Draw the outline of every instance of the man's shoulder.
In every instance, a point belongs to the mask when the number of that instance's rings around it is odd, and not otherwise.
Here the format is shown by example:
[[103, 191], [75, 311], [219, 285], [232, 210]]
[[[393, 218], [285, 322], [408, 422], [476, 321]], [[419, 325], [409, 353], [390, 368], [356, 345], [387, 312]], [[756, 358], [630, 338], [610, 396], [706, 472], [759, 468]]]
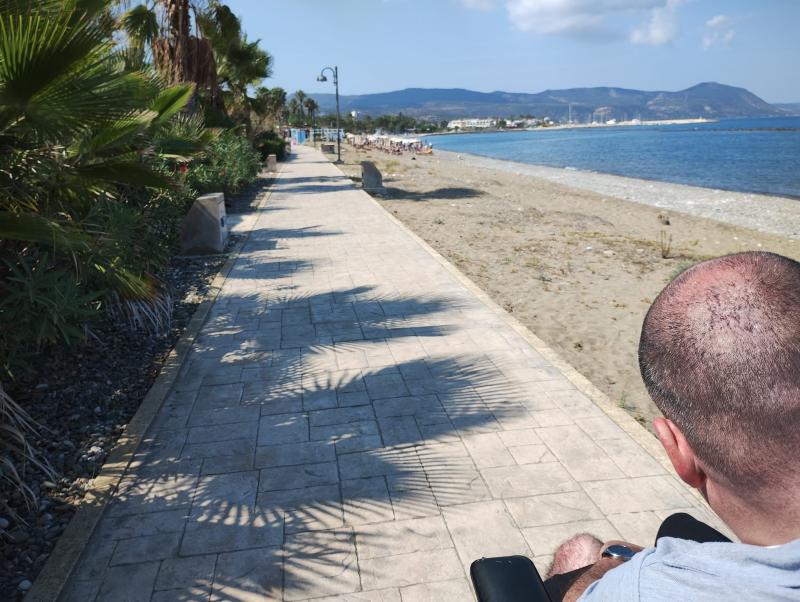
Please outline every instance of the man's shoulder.
[[590, 602], [597, 600], [669, 600], [682, 598], [696, 600], [723, 600], [727, 594], [741, 594], [738, 599], [757, 599], [772, 600], [793, 599], [786, 594], [791, 591], [795, 597], [800, 589], [800, 540], [782, 546], [768, 548], [737, 543], [703, 543], [671, 538], [661, 538], [656, 547], [646, 549], [636, 555], [627, 563], [611, 571], [589, 588], [582, 599]]

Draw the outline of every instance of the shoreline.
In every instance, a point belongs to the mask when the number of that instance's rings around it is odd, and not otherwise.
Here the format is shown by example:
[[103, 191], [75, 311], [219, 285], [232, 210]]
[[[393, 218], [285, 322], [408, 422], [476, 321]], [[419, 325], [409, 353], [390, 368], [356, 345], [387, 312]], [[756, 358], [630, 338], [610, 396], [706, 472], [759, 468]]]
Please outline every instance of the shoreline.
[[[700, 188], [585, 172], [512, 163], [436, 151], [430, 156], [392, 155], [344, 146], [342, 171], [359, 183], [362, 160], [373, 161], [384, 176], [384, 191], [373, 195], [379, 203], [440, 253], [615, 402], [646, 427], [658, 413], [647, 394], [638, 372], [637, 349], [641, 322], [653, 299], [669, 280], [694, 263], [710, 257], [748, 250], [772, 251], [800, 260], [800, 240], [756, 229], [779, 217], [800, 227], [800, 203], [774, 196], [743, 203], [739, 196]], [[700, 215], [708, 206], [724, 211], [735, 225]], [[705, 203], [686, 204], [697, 197]], [[751, 215], [755, 206], [759, 210], [755, 220]]]
[[446, 162], [457, 162], [482, 169], [494, 169], [522, 175], [531, 176], [571, 187], [684, 214], [799, 240], [800, 234], [800, 197], [736, 191], [640, 178], [608, 173], [524, 163], [469, 153], [434, 149], [434, 156]]

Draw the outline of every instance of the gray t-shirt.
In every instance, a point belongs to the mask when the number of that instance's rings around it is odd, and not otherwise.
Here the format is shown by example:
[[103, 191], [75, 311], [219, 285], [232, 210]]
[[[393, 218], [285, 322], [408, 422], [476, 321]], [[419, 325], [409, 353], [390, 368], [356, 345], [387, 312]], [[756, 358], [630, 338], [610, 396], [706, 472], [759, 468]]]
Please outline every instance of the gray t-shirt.
[[677, 602], [685, 600], [714, 602], [723, 600], [800, 601], [800, 540], [773, 547], [764, 547], [735, 543], [703, 543], [671, 538], [660, 538], [656, 547], [643, 550], [626, 563], [608, 572], [585, 591], [578, 602], [601, 602], [656, 601]]

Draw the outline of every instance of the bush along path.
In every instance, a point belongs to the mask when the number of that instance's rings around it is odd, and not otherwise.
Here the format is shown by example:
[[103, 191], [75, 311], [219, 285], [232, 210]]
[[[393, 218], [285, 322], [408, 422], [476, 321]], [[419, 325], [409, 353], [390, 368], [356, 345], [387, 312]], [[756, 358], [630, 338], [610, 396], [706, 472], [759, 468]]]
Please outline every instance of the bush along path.
[[[31, 444], [40, 451], [55, 471], [54, 477], [29, 466], [24, 477], [39, 507], [29, 506], [22, 494], [7, 483], [0, 483], [0, 540], [2, 544], [0, 563], [0, 600], [21, 599], [30, 587], [80, 503], [92, 479], [100, 470], [108, 454], [158, 375], [162, 364], [180, 337], [205, 295], [212, 280], [242, 237], [232, 236], [225, 253], [206, 257], [174, 257], [159, 275], [172, 291], [172, 318], [169, 330], [157, 334], [129, 328], [126, 322], [109, 317], [92, 324], [92, 337], [80, 346], [52, 348], [31, 376], [9, 388], [8, 394], [23, 407], [40, 426]], [[227, 211], [233, 215], [255, 211], [258, 194], [269, 182], [259, 178], [246, 192], [228, 197]]]

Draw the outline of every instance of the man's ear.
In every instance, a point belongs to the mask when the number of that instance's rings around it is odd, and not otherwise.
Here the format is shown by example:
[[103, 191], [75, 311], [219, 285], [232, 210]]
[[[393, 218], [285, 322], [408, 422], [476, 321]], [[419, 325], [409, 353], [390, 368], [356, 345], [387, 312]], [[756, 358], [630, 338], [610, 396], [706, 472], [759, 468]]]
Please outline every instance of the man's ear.
[[697, 458], [680, 429], [670, 419], [658, 417], [653, 420], [653, 427], [672, 464], [680, 478], [688, 484], [704, 493], [707, 476], [698, 462]]

